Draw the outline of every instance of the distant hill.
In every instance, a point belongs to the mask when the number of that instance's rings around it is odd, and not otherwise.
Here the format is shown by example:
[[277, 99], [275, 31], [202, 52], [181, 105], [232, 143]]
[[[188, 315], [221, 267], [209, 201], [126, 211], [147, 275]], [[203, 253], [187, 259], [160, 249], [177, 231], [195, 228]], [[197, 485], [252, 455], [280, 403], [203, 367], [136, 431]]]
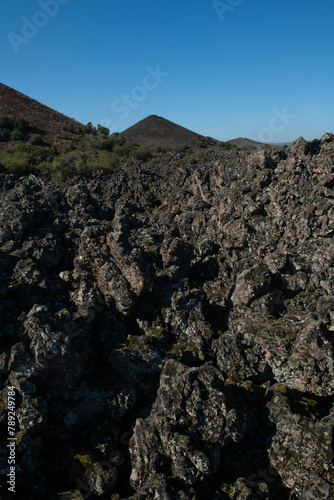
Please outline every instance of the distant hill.
[[142, 146], [156, 147], [161, 145], [162, 146], [172, 147], [190, 143], [191, 140], [196, 138], [200, 135], [188, 129], [174, 123], [164, 118], [154, 115], [150, 115], [124, 131], [122, 133], [127, 142], [131, 142], [136, 143]]
[[82, 124], [27, 96], [1, 83], [0, 84], [0, 116], [7, 115], [13, 115], [18, 116], [28, 121], [31, 127], [35, 127], [45, 132], [46, 136], [53, 142], [62, 136], [62, 126], [72, 124], [75, 126], [83, 126]]
[[264, 144], [261, 143], [250, 139], [244, 138], [239, 137], [239, 138], [234, 139], [227, 141], [230, 143], [234, 144], [238, 147], [240, 148], [245, 147], [250, 147], [252, 146], [258, 148], [258, 147], [262, 147]]

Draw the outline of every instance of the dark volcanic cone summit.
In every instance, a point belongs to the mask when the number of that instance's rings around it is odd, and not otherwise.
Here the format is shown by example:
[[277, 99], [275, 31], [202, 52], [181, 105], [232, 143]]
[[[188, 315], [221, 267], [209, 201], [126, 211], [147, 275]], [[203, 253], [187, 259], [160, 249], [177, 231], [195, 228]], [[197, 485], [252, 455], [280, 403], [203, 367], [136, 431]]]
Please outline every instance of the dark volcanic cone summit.
[[160, 145], [163, 146], [180, 146], [191, 141], [191, 139], [196, 138], [199, 134], [174, 123], [164, 118], [154, 115], [150, 115], [124, 131], [122, 134], [125, 137], [126, 141], [136, 143], [142, 146], [147, 146], [156, 147]]

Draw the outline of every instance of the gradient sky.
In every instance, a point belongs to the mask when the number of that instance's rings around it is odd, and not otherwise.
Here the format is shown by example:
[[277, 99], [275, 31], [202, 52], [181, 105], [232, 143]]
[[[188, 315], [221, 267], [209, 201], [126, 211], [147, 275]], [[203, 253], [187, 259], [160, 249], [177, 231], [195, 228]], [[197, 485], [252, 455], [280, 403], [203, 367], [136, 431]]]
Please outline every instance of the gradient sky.
[[334, 67], [333, 61], [334, 45], [334, 0], [167, 0], [1, 0], [0, 9], [1, 50], [0, 55], [1, 82], [81, 122], [107, 125], [113, 131], [121, 131], [151, 114], [159, 115], [201, 134], [224, 140], [241, 136], [269, 142], [291, 141], [301, 136], [309, 140], [334, 130], [334, 101], [333, 97]]

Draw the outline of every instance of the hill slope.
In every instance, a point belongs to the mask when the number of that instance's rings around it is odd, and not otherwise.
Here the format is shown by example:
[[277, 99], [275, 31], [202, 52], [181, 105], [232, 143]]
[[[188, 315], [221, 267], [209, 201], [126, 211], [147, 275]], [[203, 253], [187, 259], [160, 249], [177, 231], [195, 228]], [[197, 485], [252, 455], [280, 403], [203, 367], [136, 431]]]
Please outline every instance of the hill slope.
[[19, 92], [12, 88], [0, 83], [0, 115], [13, 115], [21, 117], [28, 121], [31, 126], [36, 127], [42, 131], [45, 131], [46, 135], [49, 139], [56, 140], [62, 136], [62, 127], [71, 123], [77, 126], [82, 126], [82, 124], [55, 110]]

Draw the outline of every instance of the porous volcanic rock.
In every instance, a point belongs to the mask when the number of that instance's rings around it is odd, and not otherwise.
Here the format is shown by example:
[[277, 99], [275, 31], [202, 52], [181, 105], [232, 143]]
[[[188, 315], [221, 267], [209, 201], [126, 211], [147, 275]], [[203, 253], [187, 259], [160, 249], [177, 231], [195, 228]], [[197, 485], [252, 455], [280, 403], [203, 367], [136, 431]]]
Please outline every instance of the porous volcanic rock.
[[179, 152], [160, 153], [160, 162], [127, 161], [113, 174], [100, 172], [75, 178], [58, 185], [45, 174], [20, 178], [2, 169], [0, 173], [0, 359], [1, 397], [0, 428], [2, 445], [0, 454], [1, 498], [7, 499], [8, 451], [7, 447], [8, 387], [16, 388], [16, 489], [18, 497], [30, 500], [50, 498], [155, 499], [329, 499], [334, 497], [333, 441], [334, 229], [334, 135], [327, 133], [319, 140], [307, 142], [300, 138], [289, 147], [248, 151], [206, 149], [198, 164], [186, 164]]

